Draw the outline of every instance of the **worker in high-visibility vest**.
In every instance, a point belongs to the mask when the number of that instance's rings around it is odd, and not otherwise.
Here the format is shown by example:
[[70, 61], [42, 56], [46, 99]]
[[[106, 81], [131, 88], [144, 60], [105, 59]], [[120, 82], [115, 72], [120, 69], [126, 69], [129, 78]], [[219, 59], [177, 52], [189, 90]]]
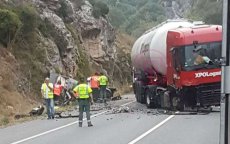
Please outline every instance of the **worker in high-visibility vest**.
[[56, 84], [54, 84], [53, 93], [54, 91], [54, 99], [55, 103], [59, 103], [60, 101], [60, 99], [63, 87], [61, 84], [61, 83], [60, 79], [59, 82], [58, 80]]
[[44, 82], [41, 87], [41, 93], [44, 99], [45, 99], [46, 107], [47, 111], [48, 119], [54, 119], [54, 102], [53, 97], [54, 99], [53, 92], [53, 84], [49, 82], [49, 78], [46, 78]]
[[90, 119], [90, 104], [93, 104], [93, 97], [91, 93], [92, 93], [92, 89], [86, 84], [82, 82], [84, 82], [84, 80], [80, 80], [80, 84], [73, 89], [75, 95], [78, 99], [79, 103], [79, 127], [82, 127], [83, 119], [83, 113], [85, 110], [88, 124], [88, 128], [89, 127], [93, 126]]
[[108, 83], [108, 79], [102, 72], [101, 74], [98, 80], [99, 80], [100, 94], [101, 99], [102, 99], [105, 105], [107, 105], [106, 100], [107, 96], [106, 98], [106, 88]]
[[98, 82], [99, 77], [99, 73], [95, 72], [96, 73], [92, 76], [88, 78], [89, 84], [92, 90], [92, 93], [94, 100], [97, 100], [99, 96], [99, 80]]

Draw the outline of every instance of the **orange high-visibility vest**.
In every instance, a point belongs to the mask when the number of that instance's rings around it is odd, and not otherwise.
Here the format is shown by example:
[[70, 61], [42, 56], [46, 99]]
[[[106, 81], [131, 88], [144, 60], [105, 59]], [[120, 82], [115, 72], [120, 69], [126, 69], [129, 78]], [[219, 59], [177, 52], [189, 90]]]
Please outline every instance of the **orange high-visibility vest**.
[[92, 88], [98, 88], [99, 87], [99, 83], [98, 80], [99, 76], [92, 76], [90, 82], [91, 89]]
[[62, 86], [59, 84], [55, 84], [54, 87], [54, 93], [55, 95], [60, 96], [60, 95], [62, 91]]

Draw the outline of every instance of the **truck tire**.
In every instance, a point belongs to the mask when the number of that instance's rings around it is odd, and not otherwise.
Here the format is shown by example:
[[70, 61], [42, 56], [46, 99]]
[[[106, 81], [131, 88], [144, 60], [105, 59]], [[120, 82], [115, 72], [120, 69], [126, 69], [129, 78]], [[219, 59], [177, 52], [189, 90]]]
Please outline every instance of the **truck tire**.
[[145, 104], [146, 103], [146, 99], [145, 96], [146, 98], [145, 93], [145, 88], [144, 88], [142, 83], [140, 83], [140, 102], [141, 104]]
[[133, 91], [135, 95], [136, 93], [136, 83], [133, 83]]
[[143, 104], [146, 102], [145, 97], [145, 90], [143, 86], [142, 82], [138, 81], [136, 83], [136, 98], [137, 102], [139, 102]]
[[135, 93], [136, 101], [139, 102], [140, 102], [139, 97], [139, 83], [137, 82], [135, 82]]

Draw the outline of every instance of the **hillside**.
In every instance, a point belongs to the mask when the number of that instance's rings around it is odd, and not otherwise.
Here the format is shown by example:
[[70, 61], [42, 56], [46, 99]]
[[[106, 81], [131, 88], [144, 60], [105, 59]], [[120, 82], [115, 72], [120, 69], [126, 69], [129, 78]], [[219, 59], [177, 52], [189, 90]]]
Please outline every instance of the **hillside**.
[[140, 36], [143, 32], [152, 27], [166, 20], [167, 19], [184, 18], [192, 20], [201, 20], [207, 23], [212, 24], [221, 24], [222, 18], [222, 0], [140, 0], [90, 0], [94, 2], [92, 3], [98, 2], [102, 2], [108, 5], [109, 9], [109, 18], [113, 26], [125, 32], [130, 35], [136, 37]]
[[161, 4], [159, 0], [108, 0], [93, 0], [95, 1], [99, 1], [103, 2], [107, 4], [109, 8], [109, 13], [108, 15], [112, 25], [117, 28], [127, 33], [128, 34], [136, 37], [140, 35], [147, 29], [151, 28], [152, 26], [157, 24], [167, 19], [166, 18], [166, 17], [164, 9]]
[[0, 2], [0, 65], [1, 68], [0, 73], [0, 125], [5, 124], [12, 120], [13, 116], [18, 113], [26, 113], [30, 111], [32, 106], [41, 103], [40, 87], [45, 77], [49, 76], [52, 71], [67, 76], [71, 75], [76, 79], [88, 77], [96, 71], [103, 72], [110, 77], [110, 85], [117, 88], [120, 91], [124, 91], [123, 87], [129, 85], [131, 80], [130, 69], [130, 61], [129, 54], [133, 39], [126, 35], [116, 32], [105, 16], [99, 15], [95, 18], [94, 7], [88, 1], [78, 0], [39, 0], [35, 1], [23, 0], [9, 0]]
[[[222, 15], [223, 7], [222, 9], [223, 1], [224, 0], [193, 0], [192, 2], [192, 6], [189, 12], [186, 17], [187, 17], [194, 20], [202, 20], [207, 23], [210, 24], [222, 24]], [[179, 3], [182, 5], [183, 5], [183, 3]], [[184, 0], [180, 0], [181, 2]]]

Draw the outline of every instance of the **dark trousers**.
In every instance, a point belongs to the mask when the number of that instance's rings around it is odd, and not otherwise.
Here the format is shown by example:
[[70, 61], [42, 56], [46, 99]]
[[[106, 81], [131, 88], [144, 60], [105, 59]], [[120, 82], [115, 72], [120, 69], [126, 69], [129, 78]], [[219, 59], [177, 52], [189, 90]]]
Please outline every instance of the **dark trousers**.
[[99, 88], [92, 88], [92, 91], [93, 99], [96, 100], [99, 98]]
[[86, 115], [88, 123], [91, 122], [90, 119], [90, 100], [88, 99], [79, 99], [79, 122], [82, 123], [83, 121], [83, 112], [86, 112]]
[[103, 101], [106, 102], [106, 85], [100, 85], [100, 96]]
[[54, 93], [54, 101], [55, 105], [60, 102], [60, 97], [62, 96], [56, 95]]
[[46, 106], [48, 118], [50, 118], [54, 117], [54, 112], [55, 114], [54, 109], [54, 100], [52, 99], [45, 99]]

